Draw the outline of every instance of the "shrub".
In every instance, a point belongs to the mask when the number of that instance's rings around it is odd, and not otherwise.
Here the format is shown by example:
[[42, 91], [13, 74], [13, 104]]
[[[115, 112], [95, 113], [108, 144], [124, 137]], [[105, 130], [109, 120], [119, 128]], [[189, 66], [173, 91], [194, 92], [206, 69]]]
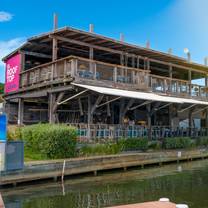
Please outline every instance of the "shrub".
[[186, 137], [179, 137], [175, 138], [166, 138], [164, 141], [163, 145], [165, 149], [178, 149], [191, 147], [192, 142], [190, 138]]
[[147, 150], [148, 148], [148, 139], [146, 138], [130, 138], [126, 139], [122, 139], [119, 141], [117, 142], [122, 146], [122, 150], [126, 151], [137, 150]]
[[149, 141], [148, 144], [148, 149], [152, 149], [157, 150], [162, 149], [162, 143], [159, 141]]
[[11, 126], [8, 126], [7, 131], [7, 139], [10, 141], [20, 140], [22, 138], [21, 133], [21, 127], [13, 125], [9, 125]]
[[196, 139], [196, 142], [197, 146], [203, 146], [207, 147], [208, 145], [208, 137], [203, 137]]
[[44, 124], [34, 124], [36, 125], [27, 126], [22, 129], [22, 137], [25, 142], [26, 147], [30, 149], [34, 152], [36, 152], [40, 153], [46, 157], [47, 158], [54, 159], [63, 158], [74, 157], [76, 154], [76, 142], [77, 132], [76, 128], [67, 126], [66, 125]]
[[122, 146], [120, 144], [112, 143], [108, 143], [104, 144], [95, 144], [85, 145], [82, 147], [81, 147], [80, 151], [80, 155], [83, 156], [102, 155], [115, 154], [116, 154], [120, 153], [122, 150]]

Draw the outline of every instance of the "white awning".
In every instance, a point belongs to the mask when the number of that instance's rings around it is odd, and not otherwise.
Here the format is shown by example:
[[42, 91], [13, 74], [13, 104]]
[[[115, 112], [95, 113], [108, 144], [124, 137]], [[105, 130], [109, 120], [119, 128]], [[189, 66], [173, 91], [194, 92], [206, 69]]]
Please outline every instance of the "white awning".
[[134, 91], [125, 90], [113, 88], [101, 87], [97, 86], [87, 85], [72, 83], [73, 85], [87, 89], [103, 94], [107, 95], [111, 95], [121, 97], [133, 98], [136, 99], [154, 101], [164, 102], [173, 103], [181, 103], [179, 104], [188, 103], [195, 104], [208, 105], [208, 102], [201, 101], [192, 99], [189, 99], [174, 97], [160, 95], [153, 93], [144, 92]]

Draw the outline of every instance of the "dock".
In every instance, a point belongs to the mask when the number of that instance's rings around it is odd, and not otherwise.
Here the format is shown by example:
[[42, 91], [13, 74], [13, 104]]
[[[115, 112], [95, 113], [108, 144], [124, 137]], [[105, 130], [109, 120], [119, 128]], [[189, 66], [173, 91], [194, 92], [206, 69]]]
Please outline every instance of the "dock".
[[5, 207], [2, 197], [0, 192], [0, 194], [0, 208], [5, 208]]
[[162, 202], [156, 201], [154, 202], [139, 203], [137, 204], [123, 205], [111, 207], [107, 207], [110, 208], [176, 208], [176, 204], [169, 202]]
[[[40, 181], [41, 180], [50, 180], [55, 181], [60, 180], [62, 176], [68, 176], [84, 174], [92, 174], [96, 176], [99, 172], [118, 169], [125, 171], [130, 167], [134, 167], [139, 169], [143, 169], [147, 166], [161, 166], [165, 164], [172, 163], [178, 163], [182, 161], [190, 161], [198, 159], [203, 159], [208, 158], [208, 150], [205, 149], [201, 150], [185, 150], [181, 151], [177, 150], [171, 151], [145, 152], [126, 153], [115, 155], [96, 156], [79, 158], [52, 160], [44, 161], [40, 161], [26, 162], [23, 170], [10, 172], [1, 172], [0, 183], [0, 187], [7, 185], [14, 185], [12, 186], [20, 185], [23, 183]], [[62, 173], [64, 161], [65, 161], [65, 168], [64, 173]]]

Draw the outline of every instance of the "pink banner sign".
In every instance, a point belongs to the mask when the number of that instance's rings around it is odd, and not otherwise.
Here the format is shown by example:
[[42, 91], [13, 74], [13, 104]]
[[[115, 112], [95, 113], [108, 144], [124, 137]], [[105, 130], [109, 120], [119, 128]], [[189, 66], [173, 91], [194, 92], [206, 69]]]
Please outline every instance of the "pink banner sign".
[[20, 65], [21, 55], [19, 54], [17, 54], [13, 56], [6, 61], [6, 72], [5, 89], [5, 93], [8, 93], [16, 91], [19, 89], [19, 81]]

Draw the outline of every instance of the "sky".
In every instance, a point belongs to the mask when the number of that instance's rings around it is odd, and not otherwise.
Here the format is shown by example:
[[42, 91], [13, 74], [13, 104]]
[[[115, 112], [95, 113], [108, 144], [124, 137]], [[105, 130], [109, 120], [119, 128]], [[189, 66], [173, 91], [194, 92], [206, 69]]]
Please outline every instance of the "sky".
[[[129, 1], [119, 0], [78, 0], [74, 1], [66, 0], [36, 0], [32, 1], [24, 0], [0, 0], [0, 59], [25, 42], [29, 37], [52, 30], [53, 24], [53, 12], [58, 14], [58, 27], [69, 26], [74, 27], [79, 29], [88, 30], [90, 23], [94, 24], [94, 29], [95, 33], [101, 34], [112, 38], [119, 39], [120, 33], [124, 33], [125, 41], [145, 47], [146, 42], [150, 40], [150, 48], [166, 52], [171, 47], [174, 55], [185, 57], [184, 48], [188, 48], [191, 54], [192, 61], [200, 63], [204, 63], [204, 57], [208, 56], [208, 11], [207, 13], [208, 4], [208, 0], [133, 0]], [[0, 82], [4, 82], [5, 76], [4, 63], [0, 61]]]

